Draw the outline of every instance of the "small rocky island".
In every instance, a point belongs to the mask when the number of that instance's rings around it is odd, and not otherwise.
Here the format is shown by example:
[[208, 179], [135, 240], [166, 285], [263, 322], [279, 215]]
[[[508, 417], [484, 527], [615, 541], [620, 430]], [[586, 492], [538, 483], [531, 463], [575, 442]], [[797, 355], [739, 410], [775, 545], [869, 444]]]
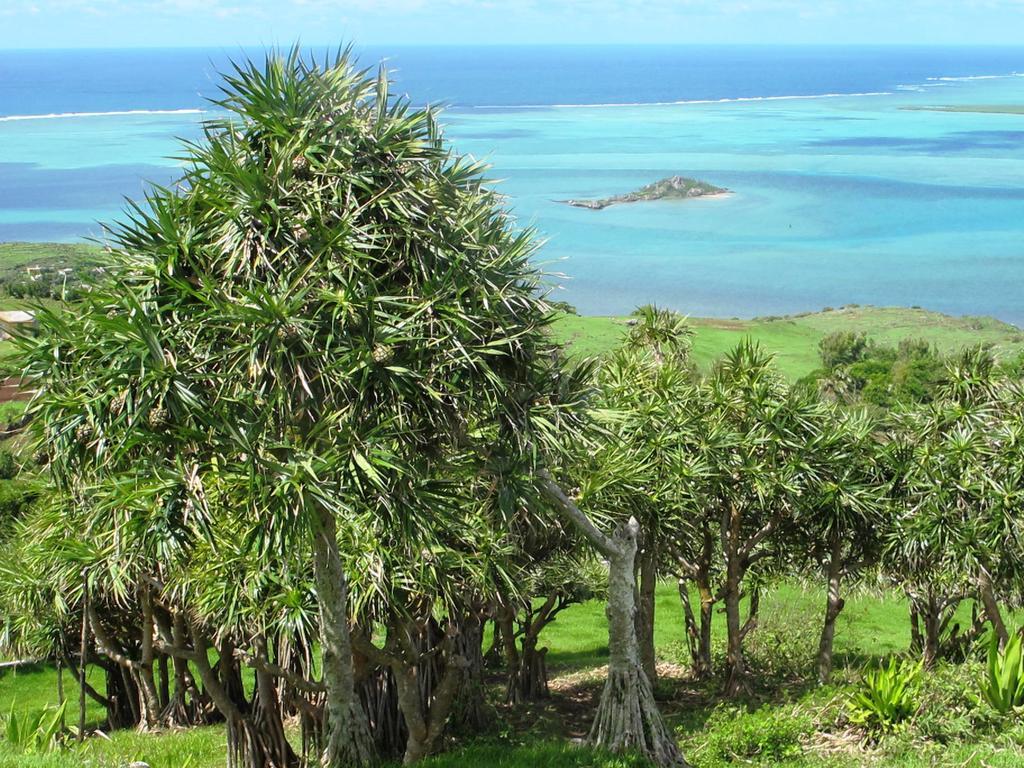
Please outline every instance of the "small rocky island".
[[561, 202], [576, 207], [598, 210], [617, 204], [661, 200], [684, 199], [718, 196], [729, 194], [730, 190], [718, 187], [702, 181], [677, 175], [652, 183], [630, 193], [592, 200], [566, 200]]

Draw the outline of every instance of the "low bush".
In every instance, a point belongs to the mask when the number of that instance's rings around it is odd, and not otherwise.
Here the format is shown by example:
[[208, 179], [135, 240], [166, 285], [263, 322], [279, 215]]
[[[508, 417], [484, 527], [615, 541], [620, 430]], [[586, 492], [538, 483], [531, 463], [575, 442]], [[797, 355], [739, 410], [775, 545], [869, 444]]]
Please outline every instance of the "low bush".
[[1004, 649], [999, 650], [998, 639], [994, 634], [990, 640], [987, 657], [986, 671], [981, 684], [982, 695], [996, 713], [1003, 715], [1024, 710], [1024, 657], [1020, 635], [1016, 632], [1009, 640]]
[[[776, 594], [766, 595], [764, 608], [761, 612], [758, 627], [750, 634], [747, 644], [748, 665], [760, 676], [771, 681], [788, 681], [804, 679], [814, 674], [814, 654], [818, 644], [821, 620], [819, 606], [808, 593], [787, 594], [787, 599], [777, 599]], [[724, 667], [724, 661], [718, 668]]]
[[849, 716], [850, 721], [876, 734], [888, 732], [899, 729], [914, 716], [918, 709], [922, 667], [920, 663], [914, 663], [892, 657], [887, 664], [881, 664], [878, 668], [865, 671], [860, 685], [851, 698]]
[[731, 707], [720, 707], [713, 712], [707, 722], [704, 732], [707, 736], [704, 744], [689, 756], [700, 766], [709, 766], [721, 763], [740, 763], [759, 762], [774, 764], [797, 758], [803, 753], [802, 743], [814, 730], [812, 719], [800, 709], [778, 709], [766, 707], [751, 712]]
[[3, 733], [5, 739], [11, 747], [20, 752], [47, 753], [59, 746], [66, 707], [66, 703], [56, 707], [50, 707], [40, 710], [18, 713], [13, 705], [3, 724]]

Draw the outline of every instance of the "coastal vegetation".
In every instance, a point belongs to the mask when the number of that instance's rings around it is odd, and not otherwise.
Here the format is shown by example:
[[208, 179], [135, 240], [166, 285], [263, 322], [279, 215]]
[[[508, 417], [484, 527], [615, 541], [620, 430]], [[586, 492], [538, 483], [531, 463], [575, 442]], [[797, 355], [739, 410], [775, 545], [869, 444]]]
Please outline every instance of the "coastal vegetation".
[[103, 268], [107, 261], [100, 246], [78, 243], [0, 243], [0, 296], [16, 299], [72, 299], [77, 296], [84, 281], [96, 276]]
[[706, 182], [677, 175], [648, 184], [633, 192], [592, 200], [582, 200], [572, 199], [564, 201], [567, 205], [595, 210], [600, 210], [614, 205], [662, 200], [683, 200], [728, 194], [729, 190], [715, 186]]
[[517, 230], [477, 163], [451, 153], [434, 113], [390, 96], [386, 75], [360, 72], [345, 53], [320, 64], [295, 52], [241, 65], [226, 76], [219, 117], [185, 150], [184, 181], [129, 208], [87, 290], [36, 306], [38, 330], [16, 338], [15, 364], [35, 391], [26, 428], [6, 441], [0, 488], [0, 652], [19, 663], [0, 671], [0, 766], [126, 765], [263, 768], [389, 764], [601, 767], [765, 765], [1016, 765], [1024, 758], [1019, 700], [1024, 412], [1016, 329], [993, 321], [948, 318], [920, 311], [847, 308], [796, 318], [701, 322], [649, 305], [622, 319], [581, 318], [548, 302], [532, 233]]
[[[847, 332], [862, 334], [874, 344], [892, 347], [907, 339], [921, 339], [942, 355], [952, 354], [967, 346], [984, 345], [1002, 362], [1016, 360], [1024, 351], [1024, 332], [1015, 326], [987, 317], [954, 317], [923, 309], [849, 305], [844, 307], [795, 315], [742, 319], [688, 317], [687, 322], [695, 332], [691, 353], [692, 360], [702, 370], [707, 370], [725, 353], [746, 338], [752, 339], [773, 355], [778, 368], [788, 379], [795, 381], [812, 374], [822, 366], [818, 344], [829, 334]], [[629, 328], [631, 317], [591, 317], [568, 312], [558, 316], [553, 331], [573, 355], [592, 356], [606, 354], [620, 344]]]

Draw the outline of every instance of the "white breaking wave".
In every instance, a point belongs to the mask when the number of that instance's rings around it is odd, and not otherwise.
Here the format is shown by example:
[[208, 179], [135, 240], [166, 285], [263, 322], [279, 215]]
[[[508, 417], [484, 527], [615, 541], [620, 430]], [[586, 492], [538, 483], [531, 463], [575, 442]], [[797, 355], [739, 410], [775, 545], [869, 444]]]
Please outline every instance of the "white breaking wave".
[[86, 112], [58, 113], [31, 115], [22, 115], [0, 116], [0, 122], [9, 122], [35, 120], [70, 119], [79, 118], [92, 118], [118, 116], [171, 115], [203, 114], [205, 110], [191, 108], [189, 109], [161, 110], [131, 110], [100, 112]]
[[977, 75], [973, 76], [945, 77], [929, 77], [928, 80], [934, 82], [963, 82], [983, 80], [1004, 79], [1018, 77], [1024, 77], [1024, 73], [1020, 73], [1014, 72], [1014, 73], [995, 75]]
[[881, 91], [877, 92], [845, 93], [834, 93], [807, 95], [786, 95], [694, 100], [651, 102], [615, 103], [563, 104], [509, 105], [478, 105], [471, 108], [492, 110], [529, 109], [574, 109], [597, 108], [623, 108], [691, 105], [798, 100], [807, 100], [841, 98], [888, 96], [894, 93], [890, 91]]

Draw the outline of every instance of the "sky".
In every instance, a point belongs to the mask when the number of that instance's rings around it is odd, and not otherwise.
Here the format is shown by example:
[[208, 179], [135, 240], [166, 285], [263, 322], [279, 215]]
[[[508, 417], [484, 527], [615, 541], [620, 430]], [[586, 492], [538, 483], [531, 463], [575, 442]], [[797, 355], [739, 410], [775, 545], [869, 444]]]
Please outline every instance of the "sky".
[[286, 45], [299, 40], [309, 45], [352, 41], [362, 45], [443, 44], [617, 43], [900, 44], [1024, 44], [1024, 0], [0, 0], [0, 49], [90, 47]]

